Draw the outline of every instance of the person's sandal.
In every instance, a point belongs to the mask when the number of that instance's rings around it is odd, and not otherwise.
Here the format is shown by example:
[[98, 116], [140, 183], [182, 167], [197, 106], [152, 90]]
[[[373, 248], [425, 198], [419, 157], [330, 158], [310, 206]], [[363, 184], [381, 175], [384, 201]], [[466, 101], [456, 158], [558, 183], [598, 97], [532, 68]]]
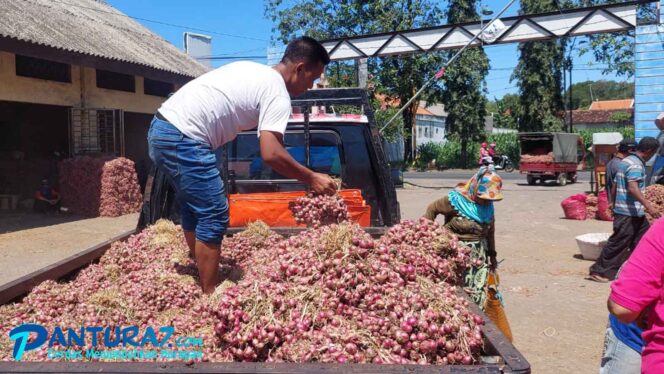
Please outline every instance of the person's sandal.
[[591, 274], [585, 279], [601, 283], [607, 283], [610, 281], [609, 279], [604, 277], [597, 274]]

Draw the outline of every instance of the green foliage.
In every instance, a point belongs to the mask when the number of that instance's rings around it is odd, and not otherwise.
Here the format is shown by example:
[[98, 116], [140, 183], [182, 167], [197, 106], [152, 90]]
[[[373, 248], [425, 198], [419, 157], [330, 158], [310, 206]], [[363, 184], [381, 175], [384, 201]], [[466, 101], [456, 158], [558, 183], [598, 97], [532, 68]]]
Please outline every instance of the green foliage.
[[[468, 145], [479, 140], [484, 130], [484, 117], [486, 113], [486, 88], [485, 77], [488, 73], [489, 67], [489, 61], [482, 47], [469, 48], [461, 54], [458, 59], [447, 68], [444, 77], [444, 83], [445, 89], [442, 96], [442, 102], [449, 113], [446, 121], [448, 133], [459, 137], [461, 144], [460, 163], [465, 164], [468, 158], [472, 158], [472, 152], [469, 152]], [[479, 20], [476, 10], [476, 0], [450, 0], [447, 12], [448, 23], [458, 23]], [[446, 53], [448, 59], [458, 52], [452, 49]]]
[[[633, 77], [635, 68], [634, 61], [634, 29], [627, 32], [595, 34], [587, 37], [588, 43], [579, 49], [579, 55], [583, 55], [587, 53], [592, 52], [595, 58], [599, 63], [606, 64], [603, 74], [609, 74], [614, 73], [618, 76]], [[637, 19], [638, 24], [652, 23], [656, 18], [656, 9], [655, 4], [643, 4], [638, 6]], [[576, 6], [586, 6], [617, 3], [623, 2], [623, 0], [576, 0]]]
[[[274, 39], [286, 43], [297, 36], [306, 35], [319, 39], [323, 39], [409, 29], [444, 24], [444, 15], [437, 1], [431, 0], [376, 0], [372, 1], [356, 0], [300, 0], [296, 1], [266, 0], [265, 14], [274, 24]], [[400, 99], [401, 103], [406, 103], [423, 83], [443, 65], [442, 52], [373, 59], [368, 60], [369, 84], [376, 92]], [[356, 80], [354, 71], [351, 64], [341, 63], [331, 63], [326, 70], [326, 75], [335, 86], [354, 85]], [[429, 102], [438, 102], [443, 89], [441, 86], [433, 86], [419, 98]], [[410, 133], [414, 122], [414, 106], [404, 111], [403, 118], [405, 133]], [[406, 155], [410, 158], [410, 142], [406, 142]]]
[[615, 112], [610, 115], [610, 118], [611, 122], [617, 123], [622, 125], [625, 126], [632, 120], [632, 116], [630, 113], [619, 111], [620, 112]]
[[615, 132], [620, 132], [624, 139], [635, 139], [635, 132], [633, 127], [625, 127], [623, 128], [612, 128], [588, 129], [578, 130], [574, 132], [578, 133], [583, 138], [584, 144], [584, 149], [586, 150], [592, 146], [592, 136], [594, 133]]
[[[519, 131], [557, 131], [562, 130], [563, 126], [562, 114], [564, 109], [562, 94], [562, 69], [564, 61], [564, 54], [566, 43], [565, 38], [551, 41], [528, 42], [519, 44], [519, 61], [511, 79], [516, 80], [520, 93], [520, 102], [521, 112], [519, 124]], [[521, 0], [521, 12], [525, 14], [559, 10], [555, 0]]]
[[[587, 81], [576, 83], [572, 85], [572, 109], [588, 109], [594, 97], [595, 100], [609, 100], [634, 98], [634, 82], [621, 82], [606, 80], [600, 80], [598, 81]], [[567, 89], [564, 94], [564, 98], [568, 96]], [[591, 96], [592, 89], [592, 98]]]
[[326, 77], [331, 87], [357, 87], [357, 71], [354, 63], [343, 61], [332, 61], [326, 69]]
[[[443, 145], [439, 147], [439, 152], [435, 158], [437, 167], [448, 168], [472, 168], [478, 166], [480, 142], [473, 142], [468, 144], [468, 149], [469, 159], [464, 163], [461, 159], [461, 142], [459, 136], [452, 136]], [[519, 145], [516, 133], [507, 133], [503, 134], [493, 134], [483, 140], [489, 143], [495, 142], [498, 153], [507, 155], [512, 161], [516, 165], [519, 159]]]
[[[480, 142], [473, 142], [468, 145], [468, 150], [470, 157], [467, 163], [461, 162], [461, 142], [458, 136], [452, 136], [442, 145], [438, 145], [438, 152], [435, 158], [437, 167], [442, 168], [475, 168], [479, 159], [479, 150]], [[520, 160], [520, 147], [517, 133], [506, 133], [504, 134], [493, 134], [484, 139], [488, 143], [495, 142], [498, 153], [507, 155], [516, 167]], [[617, 129], [607, 128], [587, 130], [586, 129], [577, 131], [584, 141], [584, 150], [587, 150], [592, 144], [592, 137], [593, 133], [606, 132], [620, 132], [625, 139], [634, 139], [634, 128], [629, 127]], [[592, 160], [589, 156], [587, 159], [592, 166]]]
[[[465, 168], [477, 164], [479, 157], [475, 157], [475, 160], [464, 163], [461, 159], [461, 142], [458, 136], [451, 136], [446, 143], [441, 146], [439, 152], [436, 157], [436, 166], [439, 168]], [[469, 155], [479, 155], [479, 146], [477, 142], [468, 143], [468, 147], [467, 151]], [[474, 157], [470, 157], [471, 161]]]
[[488, 143], [495, 142], [498, 154], [502, 154], [507, 155], [516, 167], [519, 161], [520, 157], [520, 147], [517, 135], [517, 133], [505, 133], [503, 134], [493, 134], [488, 137], [487, 141]]
[[441, 152], [442, 146], [438, 143], [431, 142], [427, 142], [418, 146], [417, 149], [418, 156], [415, 162], [416, 167], [419, 169], [425, 169], [428, 164], [433, 161], [437, 159], [438, 154]]
[[[382, 135], [388, 142], [392, 142], [400, 135], [404, 136], [405, 141], [409, 141], [411, 134], [404, 131], [404, 126], [403, 117], [398, 117], [390, 123], [388, 127], [383, 130]], [[381, 128], [397, 113], [398, 109], [396, 108], [390, 108], [383, 110], [376, 108], [374, 114], [376, 124], [379, 129]]]
[[518, 129], [518, 119], [521, 111], [520, 100], [520, 96], [513, 94], [508, 94], [503, 96], [503, 98], [495, 101], [495, 105], [496, 109], [493, 116], [494, 122], [494, 127], [501, 128]]

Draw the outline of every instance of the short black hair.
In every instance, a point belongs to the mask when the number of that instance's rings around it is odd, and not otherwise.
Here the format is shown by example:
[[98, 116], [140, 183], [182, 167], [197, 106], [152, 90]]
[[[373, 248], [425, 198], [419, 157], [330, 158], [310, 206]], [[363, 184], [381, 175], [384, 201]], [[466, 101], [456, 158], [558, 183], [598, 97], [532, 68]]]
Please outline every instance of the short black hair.
[[621, 152], [627, 152], [635, 150], [637, 146], [637, 144], [634, 140], [630, 139], [624, 139], [619, 143], [618, 150]]
[[310, 37], [302, 36], [291, 41], [288, 45], [281, 61], [282, 63], [291, 62], [303, 62], [308, 65], [315, 63], [321, 63], [326, 66], [330, 61], [329, 55], [326, 49], [316, 40]]
[[652, 151], [653, 150], [657, 150], [659, 147], [659, 142], [653, 137], [643, 137], [639, 142], [637, 147], [637, 151], [646, 152]]

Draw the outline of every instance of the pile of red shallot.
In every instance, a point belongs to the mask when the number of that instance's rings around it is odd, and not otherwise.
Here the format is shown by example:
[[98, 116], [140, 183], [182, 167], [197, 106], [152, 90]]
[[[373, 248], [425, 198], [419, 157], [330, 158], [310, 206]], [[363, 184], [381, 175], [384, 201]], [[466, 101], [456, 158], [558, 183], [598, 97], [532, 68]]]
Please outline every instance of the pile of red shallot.
[[348, 220], [348, 210], [346, 204], [341, 196], [337, 195], [320, 195], [312, 193], [308, 194], [289, 203], [289, 207], [295, 219], [298, 224], [306, 224], [307, 226], [316, 228], [325, 225], [342, 222]]
[[520, 163], [553, 163], [555, 159], [554, 156], [553, 152], [549, 152], [549, 153], [541, 155], [538, 155], [524, 154], [520, 156]]
[[[483, 343], [481, 332], [482, 319], [470, 311], [467, 299], [459, 295], [462, 275], [470, 264], [469, 249], [459, 243], [457, 238], [436, 222], [422, 219], [415, 221], [405, 221], [393, 227], [379, 239], [372, 238], [357, 225], [345, 222], [309, 229], [288, 238], [280, 237], [262, 223], [254, 223], [244, 232], [224, 240], [222, 262], [230, 261], [242, 268], [243, 274], [237, 283], [225, 279], [210, 296], [200, 292], [195, 264], [189, 255], [181, 228], [163, 220], [123, 242], [116, 242], [98, 262], [82, 270], [72, 281], [62, 283], [44, 281], [19, 303], [0, 306], [0, 360], [11, 360], [13, 342], [8, 339], [8, 331], [21, 323], [36, 322], [45, 326], [78, 329], [82, 326], [124, 327], [137, 326], [141, 332], [147, 327], [174, 326], [176, 337], [202, 337], [202, 361], [227, 362], [234, 361], [435, 364], [472, 364], [477, 362]], [[47, 356], [49, 347], [46, 343], [42, 348], [26, 352], [22, 360], [33, 361], [57, 360]], [[92, 347], [64, 347], [55, 345], [54, 350], [83, 349]], [[195, 348], [173, 346], [177, 350], [190, 350]], [[159, 361], [174, 360], [170, 358], [155, 358]]]
[[587, 214], [586, 219], [594, 219], [597, 217], [598, 211], [598, 197], [591, 193], [590, 194], [586, 194], [586, 210]]
[[[661, 216], [664, 216], [664, 185], [654, 184], [646, 187], [645, 194], [645, 198], [652, 203], [659, 212]], [[655, 222], [653, 218], [650, 214], [646, 213], [646, 217], [650, 223]]]
[[62, 160], [58, 165], [59, 173], [59, 188], [63, 206], [67, 207], [74, 213], [94, 217], [100, 216], [107, 217], [115, 217], [140, 211], [142, 199], [134, 162], [126, 158], [94, 158], [85, 156]]

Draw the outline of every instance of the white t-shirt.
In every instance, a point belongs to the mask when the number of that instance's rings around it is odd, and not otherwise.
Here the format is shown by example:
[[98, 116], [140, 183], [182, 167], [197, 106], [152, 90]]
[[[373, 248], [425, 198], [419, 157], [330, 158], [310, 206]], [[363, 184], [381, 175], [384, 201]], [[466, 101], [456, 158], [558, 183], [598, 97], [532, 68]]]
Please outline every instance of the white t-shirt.
[[263, 129], [284, 134], [291, 111], [290, 97], [281, 74], [269, 66], [247, 61], [242, 61], [229, 64], [207, 73], [187, 83], [161, 105], [158, 112], [185, 135], [197, 141], [209, 144], [213, 150], [233, 140], [239, 132], [257, 127], [258, 135]]

